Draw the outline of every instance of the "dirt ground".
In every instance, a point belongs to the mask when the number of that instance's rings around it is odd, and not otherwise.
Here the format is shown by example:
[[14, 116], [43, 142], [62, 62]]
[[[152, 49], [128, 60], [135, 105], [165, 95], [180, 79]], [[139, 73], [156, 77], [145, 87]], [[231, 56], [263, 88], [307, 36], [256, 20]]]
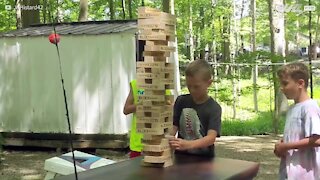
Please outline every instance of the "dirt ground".
[[[258, 162], [260, 163], [260, 169], [256, 180], [264, 180], [277, 179], [277, 176], [279, 161], [280, 160], [273, 155], [273, 151], [274, 143], [280, 138], [269, 135], [267, 136], [252, 136], [248, 137], [246, 136], [242, 137], [238, 136], [227, 136], [219, 138], [216, 144], [216, 153], [218, 157], [237, 159]], [[4, 155], [0, 163], [0, 180], [26, 180], [43, 179], [46, 173], [43, 168], [45, 159], [61, 155], [52, 150], [47, 150], [31, 149], [22, 151], [18, 149], [6, 149], [3, 153]], [[104, 151], [98, 151], [99, 156], [118, 161], [124, 160], [128, 158], [126, 152]]]

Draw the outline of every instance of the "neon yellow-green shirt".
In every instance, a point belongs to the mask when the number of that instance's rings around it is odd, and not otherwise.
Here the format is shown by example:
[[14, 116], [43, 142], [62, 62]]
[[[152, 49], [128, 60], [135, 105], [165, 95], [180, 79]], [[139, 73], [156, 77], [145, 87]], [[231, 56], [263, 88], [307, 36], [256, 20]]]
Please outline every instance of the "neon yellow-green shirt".
[[[143, 134], [139, 133], [137, 133], [136, 124], [136, 113], [133, 113], [132, 123], [131, 125], [130, 142], [130, 150], [133, 151], [141, 152], [143, 148], [142, 142]], [[130, 84], [132, 89], [134, 101], [135, 106], [136, 105], [138, 101], [138, 91], [136, 83], [136, 80], [132, 80]]]
[[[143, 134], [137, 132], [136, 123], [137, 119], [136, 118], [136, 113], [133, 113], [133, 117], [131, 126], [130, 141], [130, 150], [132, 151], [141, 152], [143, 148], [142, 140], [143, 136]], [[139, 91], [144, 91], [138, 89], [136, 84], [136, 80], [132, 80], [130, 84], [132, 89], [134, 101], [134, 104], [137, 105], [138, 101], [138, 97]], [[170, 95], [172, 94], [170, 90], [166, 90], [166, 95]]]

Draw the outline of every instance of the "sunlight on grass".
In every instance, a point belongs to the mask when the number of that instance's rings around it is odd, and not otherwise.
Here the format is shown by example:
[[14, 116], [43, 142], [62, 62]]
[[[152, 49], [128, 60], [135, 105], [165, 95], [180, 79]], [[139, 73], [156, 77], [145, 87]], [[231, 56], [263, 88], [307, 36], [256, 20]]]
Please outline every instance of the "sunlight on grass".
[[[273, 123], [274, 98], [273, 81], [270, 81], [266, 78], [259, 77], [257, 85], [258, 87], [257, 95], [258, 103], [258, 112], [254, 112], [253, 90], [252, 79], [242, 79], [238, 84], [238, 80], [236, 85], [237, 89], [236, 106], [236, 116], [237, 117], [233, 118], [234, 114], [233, 103], [232, 81], [229, 79], [221, 79], [218, 85], [217, 93], [214, 84], [208, 89], [208, 94], [213, 98], [221, 105], [222, 109], [222, 135], [248, 135], [269, 134], [274, 132]], [[314, 78], [314, 98], [320, 105], [320, 78]], [[281, 117], [279, 127], [279, 133], [282, 133], [284, 126], [285, 122], [284, 117]], [[186, 87], [182, 87], [182, 94], [186, 94], [189, 93]], [[295, 102], [289, 99], [288, 104], [291, 105]], [[215, 98], [216, 94], [218, 96]], [[184, 82], [181, 84], [185, 84]]]

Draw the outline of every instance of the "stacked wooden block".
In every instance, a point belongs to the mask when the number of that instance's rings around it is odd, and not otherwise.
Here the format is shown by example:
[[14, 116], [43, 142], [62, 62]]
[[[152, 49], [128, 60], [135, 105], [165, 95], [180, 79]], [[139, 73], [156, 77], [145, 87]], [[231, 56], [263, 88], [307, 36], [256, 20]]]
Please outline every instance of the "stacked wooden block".
[[168, 60], [171, 54], [175, 51], [175, 47], [169, 46], [169, 41], [175, 41], [175, 27], [176, 19], [173, 15], [154, 9], [146, 7], [141, 7], [138, 11], [138, 18], [139, 40], [145, 40], [145, 45], [143, 55], [143, 61], [137, 62], [137, 85], [139, 89], [138, 103], [136, 112], [137, 118], [137, 131], [144, 134], [143, 142], [144, 146], [143, 153], [144, 154], [143, 165], [149, 166], [164, 167], [172, 165], [172, 155], [168, 140], [165, 136], [172, 130], [173, 124], [173, 111], [172, 106], [173, 100], [173, 95], [169, 94], [167, 90], [174, 89], [174, 67], [173, 63], [168, 63]]

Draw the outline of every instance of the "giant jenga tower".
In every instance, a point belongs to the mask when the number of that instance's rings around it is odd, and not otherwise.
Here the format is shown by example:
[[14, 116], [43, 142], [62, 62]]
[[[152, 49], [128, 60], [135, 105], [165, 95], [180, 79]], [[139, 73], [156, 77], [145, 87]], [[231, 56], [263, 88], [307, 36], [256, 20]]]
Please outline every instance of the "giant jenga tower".
[[169, 46], [169, 41], [175, 41], [175, 29], [176, 19], [174, 15], [162, 12], [156, 9], [145, 7], [141, 7], [138, 11], [138, 18], [139, 40], [143, 40], [146, 42], [144, 48], [143, 56], [144, 61], [137, 62], [137, 85], [139, 89], [138, 102], [136, 111], [137, 119], [137, 131], [144, 134], [143, 142], [144, 146], [143, 151], [144, 156], [142, 164], [146, 166], [165, 167], [172, 165], [172, 155], [168, 139], [165, 136], [172, 130], [173, 124], [173, 109], [171, 104], [173, 103], [173, 95], [167, 92], [171, 89], [174, 89], [174, 63], [167, 63], [171, 53], [175, 51], [175, 47]]

